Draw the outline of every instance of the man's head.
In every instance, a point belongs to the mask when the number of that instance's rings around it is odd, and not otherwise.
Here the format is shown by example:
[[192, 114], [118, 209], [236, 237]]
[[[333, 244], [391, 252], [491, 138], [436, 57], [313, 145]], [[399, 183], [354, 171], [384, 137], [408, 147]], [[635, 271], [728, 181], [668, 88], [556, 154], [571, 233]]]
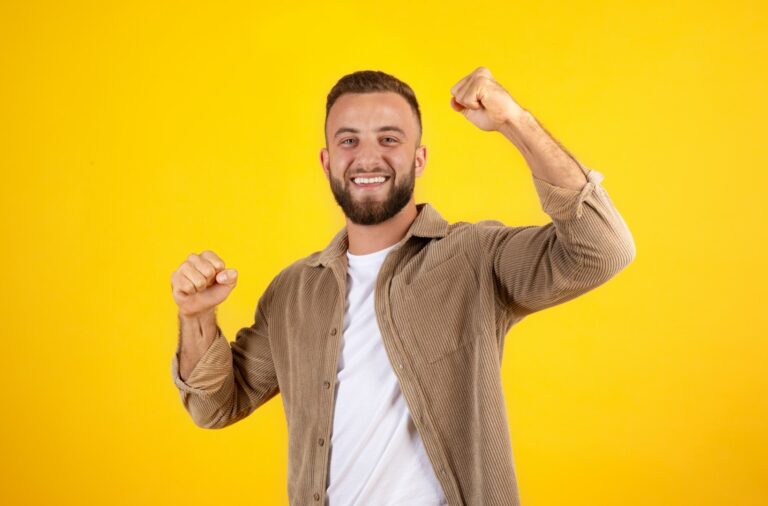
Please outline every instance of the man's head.
[[[426, 147], [421, 145], [421, 119], [418, 103], [412, 89], [406, 84], [391, 75], [378, 71], [360, 71], [342, 77], [331, 90], [327, 98], [325, 128], [326, 147], [321, 150], [321, 162], [335, 199], [352, 223], [371, 225], [385, 221], [396, 214], [413, 199], [415, 177], [421, 176], [426, 160]], [[372, 177], [383, 176], [384, 182], [355, 182], [355, 177]]]

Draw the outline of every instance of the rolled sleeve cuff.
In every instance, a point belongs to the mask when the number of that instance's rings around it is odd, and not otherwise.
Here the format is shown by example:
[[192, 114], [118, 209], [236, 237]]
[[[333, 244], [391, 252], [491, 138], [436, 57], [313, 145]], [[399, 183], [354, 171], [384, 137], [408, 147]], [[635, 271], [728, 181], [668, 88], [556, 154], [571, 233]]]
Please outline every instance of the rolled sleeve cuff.
[[174, 383], [180, 391], [198, 394], [205, 394], [217, 390], [226, 378], [232, 369], [232, 354], [230, 345], [219, 328], [217, 328], [217, 335], [193, 369], [186, 381], [182, 380], [179, 374], [179, 346], [172, 357], [171, 372]]
[[579, 162], [577, 162], [580, 168], [587, 178], [585, 185], [578, 190], [553, 185], [533, 175], [534, 184], [540, 199], [543, 211], [553, 218], [558, 219], [565, 219], [582, 218], [584, 202], [594, 193], [604, 178], [603, 174], [595, 170], [587, 168]]

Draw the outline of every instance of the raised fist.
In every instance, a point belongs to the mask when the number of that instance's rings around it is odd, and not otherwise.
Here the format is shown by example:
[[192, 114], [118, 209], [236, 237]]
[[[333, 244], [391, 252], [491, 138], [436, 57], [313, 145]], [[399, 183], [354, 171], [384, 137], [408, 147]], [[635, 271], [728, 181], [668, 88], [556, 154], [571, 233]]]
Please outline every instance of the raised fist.
[[519, 115], [523, 109], [512, 97], [502, 85], [497, 82], [487, 67], [481, 66], [455, 84], [451, 89], [451, 105], [454, 110], [460, 112], [471, 122], [481, 129], [487, 131], [498, 130], [507, 122]]
[[199, 254], [191, 253], [188, 257], [171, 276], [172, 294], [182, 316], [191, 316], [211, 311], [219, 304], [224, 301], [235, 286], [237, 281], [237, 271], [233, 269], [226, 269], [223, 260], [212, 251], [206, 250]]

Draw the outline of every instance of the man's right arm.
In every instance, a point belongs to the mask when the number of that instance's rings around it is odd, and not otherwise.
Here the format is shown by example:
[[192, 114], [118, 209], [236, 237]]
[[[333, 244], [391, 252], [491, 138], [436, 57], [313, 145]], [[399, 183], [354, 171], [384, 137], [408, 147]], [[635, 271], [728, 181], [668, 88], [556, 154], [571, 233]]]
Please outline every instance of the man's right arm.
[[178, 317], [179, 321], [178, 371], [180, 379], [184, 380], [188, 379], [192, 371], [218, 335], [220, 330], [218, 326], [214, 309], [200, 315], [190, 316], [179, 313]]
[[278, 393], [277, 377], [272, 359], [265, 308], [268, 302], [271, 283], [258, 302], [253, 324], [238, 331], [234, 342], [229, 343], [218, 325], [213, 311], [193, 316], [179, 316], [179, 342], [172, 360], [171, 369], [174, 383], [179, 391], [182, 403], [195, 423], [202, 428], [222, 428], [241, 420]]

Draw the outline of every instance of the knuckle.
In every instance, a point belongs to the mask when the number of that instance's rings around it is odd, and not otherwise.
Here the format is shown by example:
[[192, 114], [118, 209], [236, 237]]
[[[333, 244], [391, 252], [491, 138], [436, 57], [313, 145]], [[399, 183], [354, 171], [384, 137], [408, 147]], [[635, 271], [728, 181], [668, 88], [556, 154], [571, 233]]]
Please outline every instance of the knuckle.
[[219, 256], [210, 250], [204, 250], [200, 256], [208, 261], [213, 267], [215, 272], [216, 269], [224, 269], [224, 263]]

